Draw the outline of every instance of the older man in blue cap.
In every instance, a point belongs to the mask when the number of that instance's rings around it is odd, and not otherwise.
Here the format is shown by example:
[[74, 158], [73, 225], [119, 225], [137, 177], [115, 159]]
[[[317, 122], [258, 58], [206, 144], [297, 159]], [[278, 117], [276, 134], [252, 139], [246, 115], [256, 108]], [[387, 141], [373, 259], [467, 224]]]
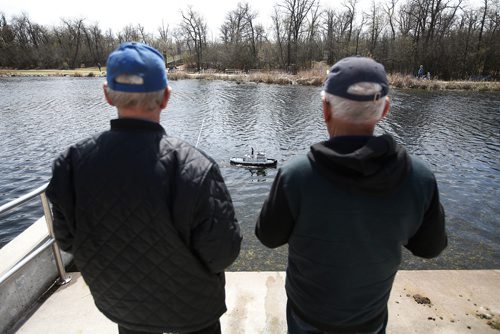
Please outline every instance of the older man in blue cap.
[[288, 243], [289, 251], [286, 284], [288, 333], [385, 333], [388, 318], [387, 303], [395, 276], [401, 261], [401, 245], [417, 256], [431, 258], [440, 254], [447, 244], [443, 209], [440, 203], [437, 185], [434, 175], [419, 158], [412, 157], [389, 135], [374, 136], [375, 125], [389, 113], [388, 82], [384, 67], [372, 59], [360, 57], [348, 57], [337, 62], [329, 71], [322, 94], [323, 116], [330, 139], [313, 145], [308, 153], [288, 163], [279, 170], [256, 225], [256, 235], [264, 245], [273, 248]]
[[139, 43], [124, 43], [109, 56], [107, 64], [107, 82], [104, 86], [105, 99], [118, 110], [118, 119], [111, 120], [111, 129], [72, 146], [55, 161], [47, 194], [53, 205], [55, 236], [62, 249], [73, 254], [75, 263], [89, 287], [99, 311], [118, 324], [119, 333], [220, 333], [219, 317], [226, 311], [224, 271], [238, 256], [242, 239], [231, 199], [216, 163], [207, 155], [181, 140], [167, 136], [159, 122], [161, 112], [167, 105], [170, 95], [163, 56], [152, 47]]

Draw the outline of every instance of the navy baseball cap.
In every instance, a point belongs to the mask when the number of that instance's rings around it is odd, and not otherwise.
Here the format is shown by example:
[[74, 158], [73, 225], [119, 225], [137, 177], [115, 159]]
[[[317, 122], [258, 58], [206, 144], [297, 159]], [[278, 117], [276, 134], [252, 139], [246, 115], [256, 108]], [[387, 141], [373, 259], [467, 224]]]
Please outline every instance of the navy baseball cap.
[[[122, 44], [109, 55], [107, 62], [107, 82], [109, 88], [116, 91], [131, 92], [151, 92], [163, 90], [167, 85], [167, 78], [164, 58], [160, 52], [154, 48], [142, 43], [132, 42], [128, 42]], [[122, 75], [130, 75], [137, 76], [141, 78], [137, 83], [120, 83], [115, 80]]]
[[[387, 76], [383, 65], [370, 58], [356, 56], [341, 59], [330, 68], [330, 69], [324, 84], [324, 91], [333, 95], [356, 101], [375, 101], [387, 95], [389, 90], [389, 86]], [[376, 83], [381, 86], [381, 90], [375, 94], [365, 95], [361, 95], [349, 90], [350, 86], [362, 82], [367, 82]]]

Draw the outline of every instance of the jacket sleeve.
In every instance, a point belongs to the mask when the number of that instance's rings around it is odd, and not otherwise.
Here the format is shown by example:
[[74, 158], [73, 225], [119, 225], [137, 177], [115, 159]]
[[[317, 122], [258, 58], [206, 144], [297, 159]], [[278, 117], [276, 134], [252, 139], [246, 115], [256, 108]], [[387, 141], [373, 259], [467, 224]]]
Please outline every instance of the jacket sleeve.
[[191, 242], [195, 252], [198, 256], [213, 273], [223, 272], [225, 268], [232, 264], [239, 254], [242, 238], [239, 225], [235, 217], [234, 209], [230, 195], [226, 187], [217, 165], [214, 164], [208, 172], [203, 181], [195, 208], [194, 217], [194, 224], [191, 235]]
[[447, 236], [445, 228], [445, 213], [439, 199], [439, 193], [436, 183], [434, 187], [433, 197], [427, 210], [424, 215], [423, 221], [416, 234], [411, 237], [405, 247], [413, 253], [414, 255], [425, 258], [431, 258], [436, 257], [447, 247]]
[[52, 204], [53, 220], [53, 225], [55, 237], [61, 249], [67, 252], [72, 252], [75, 228], [74, 215], [74, 195], [72, 179], [72, 172], [71, 165], [69, 161], [70, 149], [65, 154], [56, 159], [53, 166], [53, 174], [47, 189], [46, 194]]
[[294, 221], [284, 189], [281, 170], [279, 170], [271, 188], [270, 194], [264, 203], [255, 227], [255, 233], [258, 239], [266, 246], [270, 248], [275, 248], [286, 244], [292, 232], [294, 225]]

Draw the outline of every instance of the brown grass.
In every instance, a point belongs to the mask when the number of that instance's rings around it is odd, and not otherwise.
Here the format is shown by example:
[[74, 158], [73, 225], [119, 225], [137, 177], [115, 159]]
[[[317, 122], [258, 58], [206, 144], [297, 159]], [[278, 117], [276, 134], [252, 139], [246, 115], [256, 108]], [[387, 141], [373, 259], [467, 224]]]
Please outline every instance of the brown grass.
[[48, 70], [42, 69], [25, 70], [9, 69], [0, 69], [0, 76], [7, 76], [30, 77], [37, 77], [54, 76], [61, 77], [59, 76], [82, 77], [100, 77], [105, 76], [105, 68], [102, 68], [102, 72], [99, 72], [97, 67], [90, 67], [86, 68], [83, 68], [67, 70], [49, 69]]
[[405, 89], [419, 89], [435, 91], [436, 90], [460, 90], [483, 91], [500, 91], [500, 82], [494, 81], [453, 81], [431, 80], [423, 80], [407, 75], [395, 74], [391, 74], [388, 76], [391, 87]]
[[[312, 86], [321, 86], [326, 76], [327, 67], [319, 63], [313, 69], [300, 71], [295, 75], [279, 71], [253, 71], [248, 74], [244, 73], [232, 74], [220, 73], [212, 71], [208, 71], [204, 73], [188, 73], [184, 71], [176, 71], [168, 74], [169, 80], [197, 79], [208, 80], [218, 80], [233, 81], [239, 83], [253, 82], [258, 83], [288, 85], [293, 84]], [[388, 77], [391, 88], [410, 89], [419, 89], [432, 91], [441, 90], [460, 90], [483, 91], [500, 91], [500, 82], [494, 81], [474, 82], [476, 81], [458, 81], [424, 80], [418, 79], [412, 76], [399, 74], [389, 74]], [[22, 70], [0, 69], [0, 76], [63, 76], [82, 77], [105, 76], [105, 67], [101, 72], [96, 68], [83, 68], [72, 70]]]
[[177, 71], [168, 74], [169, 80], [192, 79], [234, 81], [239, 83], [250, 82], [273, 84], [295, 84], [296, 82], [291, 76], [281, 72], [268, 71], [247, 74], [243, 73], [239, 74], [213, 73], [189, 73], [181, 71]]
[[[293, 84], [313, 86], [321, 86], [326, 76], [326, 69], [321, 68], [310, 70], [300, 71], [295, 75], [289, 74], [284, 72], [274, 71], [253, 72], [249, 74], [199, 73], [192, 74], [181, 71], [174, 72], [169, 74], [169, 80], [190, 79], [221, 80], [231, 81], [235, 81], [239, 83], [246, 82], [251, 82], [271, 84], [279, 84], [284, 85]], [[422, 80], [408, 75], [394, 74], [389, 74], [388, 77], [391, 88], [410, 89], [419, 89], [432, 91], [439, 90], [460, 90], [483, 91], [500, 91], [500, 82], [493, 81], [487, 82], [463, 81]]]

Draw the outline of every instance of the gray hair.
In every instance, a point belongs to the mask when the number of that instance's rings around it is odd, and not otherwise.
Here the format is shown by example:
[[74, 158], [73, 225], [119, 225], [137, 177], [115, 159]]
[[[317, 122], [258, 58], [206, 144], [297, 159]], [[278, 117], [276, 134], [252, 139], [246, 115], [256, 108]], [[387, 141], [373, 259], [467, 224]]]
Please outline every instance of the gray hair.
[[[145, 111], [153, 111], [161, 105], [164, 95], [164, 89], [157, 91], [144, 93], [130, 92], [116, 91], [108, 87], [107, 88], [107, 93], [116, 108], [124, 108], [137, 107], [142, 109]], [[143, 79], [141, 77], [134, 75], [120, 75], [115, 80], [120, 83], [129, 84], [141, 84]]]
[[[377, 121], [381, 117], [384, 110], [386, 99], [382, 98], [372, 101], [357, 101], [351, 100], [322, 91], [321, 94], [330, 107], [330, 113], [334, 116], [353, 123], [362, 124]], [[381, 91], [381, 84], [370, 82], [360, 82], [349, 87], [348, 91], [350, 94], [361, 95], [372, 95]]]

